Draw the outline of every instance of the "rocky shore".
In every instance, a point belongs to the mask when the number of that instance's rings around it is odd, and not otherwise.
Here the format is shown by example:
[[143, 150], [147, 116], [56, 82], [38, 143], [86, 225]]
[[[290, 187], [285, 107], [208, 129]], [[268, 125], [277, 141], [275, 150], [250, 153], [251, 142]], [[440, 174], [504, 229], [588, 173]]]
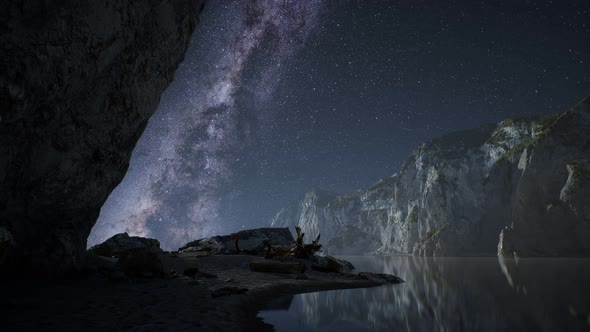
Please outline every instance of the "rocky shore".
[[[213, 239], [225, 239], [229, 248], [224, 247], [222, 241], [214, 242], [211, 238], [194, 241], [201, 250], [195, 250], [168, 252], [162, 251], [157, 240], [130, 236], [125, 233], [119, 234], [88, 250], [88, 258], [84, 276], [68, 280], [41, 282], [33, 277], [34, 282], [18, 281], [5, 282], [0, 286], [2, 310], [6, 315], [2, 323], [9, 331], [44, 331], [48, 330], [71, 331], [197, 331], [272, 331], [273, 327], [257, 317], [257, 313], [273, 300], [284, 296], [302, 293], [338, 289], [371, 287], [404, 282], [400, 278], [390, 275], [368, 272], [352, 273], [354, 268], [351, 263], [328, 256], [315, 256], [300, 258], [289, 255], [270, 257], [264, 246], [269, 250], [280, 243], [298, 246], [287, 229], [268, 228], [245, 231]], [[235, 238], [250, 250], [234, 252]]]
[[[249, 264], [265, 258], [249, 255], [202, 255], [198, 253], [161, 253], [164, 271], [182, 271], [174, 275], [168, 273], [164, 276], [129, 277], [118, 270], [114, 259], [94, 257], [94, 269], [83, 279], [46, 283], [38, 281], [33, 282], [3, 283], [0, 290], [3, 294], [2, 305], [4, 314], [3, 325], [7, 331], [45, 331], [49, 330], [72, 331], [120, 331], [273, 331], [272, 327], [255, 316], [271, 300], [284, 295], [336, 289], [372, 287], [384, 284], [386, 280], [345, 273], [327, 273], [311, 270], [301, 274], [267, 273], [250, 271]], [[194, 268], [201, 273], [188, 277], [183, 272]]]

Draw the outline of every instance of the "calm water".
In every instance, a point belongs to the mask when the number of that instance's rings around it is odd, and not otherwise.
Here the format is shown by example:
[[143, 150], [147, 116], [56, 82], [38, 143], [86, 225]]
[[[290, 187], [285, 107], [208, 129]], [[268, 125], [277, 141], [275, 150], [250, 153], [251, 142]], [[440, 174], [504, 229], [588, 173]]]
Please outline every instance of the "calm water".
[[330, 291], [297, 295], [289, 298], [279, 299], [259, 314], [266, 322], [274, 325], [277, 331], [336, 331], [340, 332], [351, 331], [590, 331], [590, 259], [539, 259], [501, 260], [497, 258], [426, 258], [402, 256], [372, 257], [356, 257], [342, 257], [354, 263], [358, 271], [369, 271], [390, 273], [402, 277], [407, 283], [367, 289]]

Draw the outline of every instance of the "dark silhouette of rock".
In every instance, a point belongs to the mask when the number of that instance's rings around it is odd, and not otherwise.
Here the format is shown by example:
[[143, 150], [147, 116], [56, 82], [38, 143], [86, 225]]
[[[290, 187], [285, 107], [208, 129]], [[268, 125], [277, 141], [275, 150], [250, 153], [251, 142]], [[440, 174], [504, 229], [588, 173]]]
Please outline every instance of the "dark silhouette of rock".
[[393, 275], [380, 273], [366, 272], [361, 272], [357, 275], [359, 279], [369, 280], [374, 281], [385, 284], [394, 284], [406, 282], [404, 280], [398, 277]]
[[27, 0], [3, 1], [0, 16], [0, 162], [0, 227], [6, 228], [13, 236], [12, 249], [6, 262], [45, 274], [61, 274], [68, 270], [80, 268], [85, 254], [87, 236], [98, 217], [101, 206], [126, 173], [133, 148], [158, 105], [160, 96], [172, 80], [175, 71], [183, 58], [203, 2], [198, 0], [131, 1], [127, 0], [84, 1], [65, 0], [58, 3]]
[[96, 255], [108, 257], [119, 257], [132, 250], [141, 249], [154, 252], [162, 252], [159, 241], [155, 239], [139, 237], [131, 237], [126, 233], [121, 233], [113, 236], [102, 243], [94, 246], [87, 250], [89, 252]]
[[208, 252], [214, 254], [220, 253], [224, 253], [229, 249], [225, 245], [223, 241], [222, 236], [215, 236], [210, 238], [206, 238], [190, 242], [183, 247], [179, 249], [179, 252]]
[[349, 272], [353, 270], [354, 266], [349, 262], [345, 260], [335, 258], [331, 256], [312, 256], [311, 259], [312, 263], [311, 268], [317, 271], [324, 272]]
[[232, 254], [241, 252], [254, 253], [261, 253], [265, 251], [268, 246], [290, 246], [294, 243], [294, 239], [288, 228], [260, 228], [241, 231], [229, 235], [212, 237], [189, 242], [178, 250], [182, 252], [197, 252], [202, 251], [214, 253], [225, 253]]

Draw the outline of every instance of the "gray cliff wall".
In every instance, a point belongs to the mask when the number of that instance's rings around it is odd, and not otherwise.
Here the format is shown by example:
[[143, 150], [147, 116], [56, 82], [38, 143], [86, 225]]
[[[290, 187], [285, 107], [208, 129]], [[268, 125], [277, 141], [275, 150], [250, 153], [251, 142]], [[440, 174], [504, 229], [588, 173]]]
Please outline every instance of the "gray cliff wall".
[[0, 164], [0, 228], [10, 234], [10, 244], [2, 255], [25, 266], [58, 271], [79, 266], [85, 250], [87, 237], [98, 216], [101, 206], [126, 173], [133, 148], [158, 105], [160, 96], [173, 79], [175, 70], [182, 61], [204, 1], [172, 0], [129, 1], [62, 1], [58, 3], [8, 0], [0, 13]]
[[[304, 230], [313, 233], [321, 231], [325, 251], [332, 254], [371, 254], [404, 253], [429, 256], [477, 255], [526, 256], [590, 256], [590, 97], [586, 99], [567, 112], [531, 119], [506, 120], [498, 124], [449, 134], [423, 144], [414, 151], [399, 172], [361, 191], [333, 198], [326, 197], [322, 205], [314, 205], [314, 199], [307, 197], [301, 202], [300, 214], [294, 218]], [[274, 222], [280, 224], [278, 215]]]

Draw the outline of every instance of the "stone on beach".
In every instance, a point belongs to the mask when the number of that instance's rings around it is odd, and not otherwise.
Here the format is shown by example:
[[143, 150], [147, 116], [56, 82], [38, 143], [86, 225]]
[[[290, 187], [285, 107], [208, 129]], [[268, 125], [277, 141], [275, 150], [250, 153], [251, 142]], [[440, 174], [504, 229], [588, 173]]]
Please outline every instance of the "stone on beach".
[[312, 263], [311, 268], [314, 270], [322, 272], [349, 272], [354, 270], [354, 266], [349, 262], [345, 260], [335, 258], [331, 256], [312, 256], [311, 259]]
[[259, 228], [257, 229], [246, 230], [228, 235], [211, 237], [197, 240], [188, 243], [184, 246], [179, 248], [179, 252], [208, 252], [216, 254], [232, 254], [241, 252], [256, 253], [262, 252], [270, 246], [291, 246], [295, 240], [288, 228]]

